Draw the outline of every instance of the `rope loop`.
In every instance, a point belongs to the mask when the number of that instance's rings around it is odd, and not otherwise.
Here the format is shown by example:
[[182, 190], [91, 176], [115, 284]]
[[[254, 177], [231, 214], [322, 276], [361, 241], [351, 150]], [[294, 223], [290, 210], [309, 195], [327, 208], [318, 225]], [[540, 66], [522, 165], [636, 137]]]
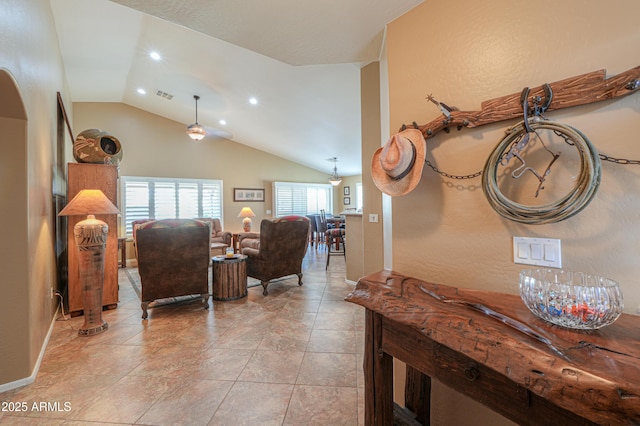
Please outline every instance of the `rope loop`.
[[[584, 209], [594, 197], [601, 179], [601, 167], [599, 154], [596, 149], [584, 134], [570, 126], [533, 116], [513, 127], [498, 144], [486, 161], [482, 175], [482, 185], [483, 191], [492, 208], [504, 218], [524, 224], [544, 224], [557, 222], [570, 218]], [[578, 151], [580, 159], [580, 171], [573, 188], [564, 196], [556, 201], [539, 206], [528, 206], [513, 201], [506, 197], [500, 190], [497, 183], [498, 167], [504, 164], [504, 159], [507, 151], [528, 132], [548, 129], [567, 141], [571, 141]]]

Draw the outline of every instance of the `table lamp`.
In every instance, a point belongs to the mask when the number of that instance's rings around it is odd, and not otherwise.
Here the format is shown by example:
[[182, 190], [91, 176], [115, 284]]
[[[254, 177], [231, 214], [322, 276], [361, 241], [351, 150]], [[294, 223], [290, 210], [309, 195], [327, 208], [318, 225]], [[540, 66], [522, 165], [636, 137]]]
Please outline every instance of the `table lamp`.
[[243, 207], [238, 216], [244, 218], [243, 221], [243, 228], [244, 232], [249, 232], [251, 231], [252, 223], [251, 217], [255, 217], [255, 215], [253, 211], [252, 211], [250, 207]]
[[70, 216], [87, 215], [86, 219], [79, 222], [74, 226], [74, 237], [78, 251], [78, 265], [83, 298], [84, 323], [78, 332], [78, 336], [89, 336], [103, 332], [108, 328], [107, 322], [102, 320], [102, 300], [104, 277], [104, 256], [108, 233], [108, 225], [104, 222], [95, 218], [95, 214], [116, 214], [120, 213], [117, 207], [98, 189], [86, 189], [81, 191], [60, 211], [59, 216]]

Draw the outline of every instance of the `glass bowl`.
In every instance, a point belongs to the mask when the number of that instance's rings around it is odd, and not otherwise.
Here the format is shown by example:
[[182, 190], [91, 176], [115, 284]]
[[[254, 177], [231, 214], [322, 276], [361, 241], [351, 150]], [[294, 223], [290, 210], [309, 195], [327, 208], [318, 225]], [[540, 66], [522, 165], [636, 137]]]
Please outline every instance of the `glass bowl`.
[[540, 268], [521, 270], [520, 275], [519, 293], [526, 306], [538, 317], [559, 326], [575, 329], [590, 330], [597, 329], [611, 324], [621, 315], [623, 308], [623, 298], [618, 282], [610, 279], [585, 273]]

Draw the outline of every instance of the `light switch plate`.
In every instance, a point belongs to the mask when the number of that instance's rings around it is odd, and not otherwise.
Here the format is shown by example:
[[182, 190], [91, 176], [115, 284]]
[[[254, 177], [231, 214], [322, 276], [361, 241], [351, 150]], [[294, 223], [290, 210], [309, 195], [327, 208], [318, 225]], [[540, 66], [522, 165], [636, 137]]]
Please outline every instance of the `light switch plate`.
[[377, 223], [378, 221], [378, 214], [369, 214], [369, 222], [372, 223]]
[[557, 239], [520, 237], [513, 237], [513, 249], [514, 263], [538, 266], [542, 266], [556, 268], [562, 268], [561, 245], [561, 240]]

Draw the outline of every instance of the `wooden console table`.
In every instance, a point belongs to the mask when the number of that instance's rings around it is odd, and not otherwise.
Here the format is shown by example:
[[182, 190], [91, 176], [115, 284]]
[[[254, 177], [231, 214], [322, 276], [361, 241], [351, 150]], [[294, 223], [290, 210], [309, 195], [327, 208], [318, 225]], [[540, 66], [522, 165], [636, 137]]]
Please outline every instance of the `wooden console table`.
[[[393, 357], [407, 363], [407, 382], [405, 390], [405, 406], [414, 413], [419, 424], [429, 424], [430, 379], [434, 378], [522, 425], [539, 425], [640, 424], [640, 316], [623, 314], [613, 325], [594, 331], [577, 331], [554, 326], [534, 316], [516, 295], [458, 288], [435, 284], [404, 276], [392, 271], [382, 271], [360, 279], [355, 289], [345, 300], [364, 306], [366, 310], [366, 329], [364, 363], [365, 375], [365, 425], [393, 425]], [[465, 302], [464, 304], [443, 302], [443, 298]]]

